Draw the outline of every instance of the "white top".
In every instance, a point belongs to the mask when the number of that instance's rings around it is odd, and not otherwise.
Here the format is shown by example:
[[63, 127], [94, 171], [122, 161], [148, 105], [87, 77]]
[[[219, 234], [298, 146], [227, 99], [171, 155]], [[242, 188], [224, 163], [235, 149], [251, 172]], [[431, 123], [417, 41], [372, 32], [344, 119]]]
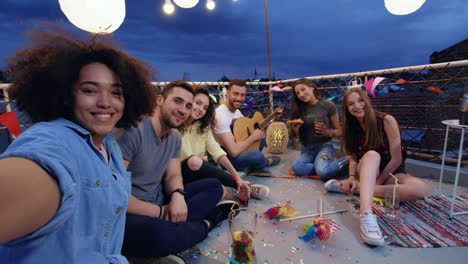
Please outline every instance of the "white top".
[[232, 121], [241, 117], [243, 117], [242, 113], [238, 109], [234, 112], [232, 112], [228, 109], [226, 105], [222, 104], [223, 105], [218, 106], [216, 110], [216, 114], [215, 117], [216, 121], [216, 125], [214, 129], [215, 134], [219, 134], [228, 132], [232, 132], [231, 127]]

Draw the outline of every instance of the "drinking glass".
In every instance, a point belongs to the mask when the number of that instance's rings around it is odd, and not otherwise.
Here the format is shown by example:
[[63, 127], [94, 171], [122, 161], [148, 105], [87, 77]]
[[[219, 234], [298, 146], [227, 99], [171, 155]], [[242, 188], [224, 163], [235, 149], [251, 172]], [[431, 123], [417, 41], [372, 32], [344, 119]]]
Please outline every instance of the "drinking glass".
[[384, 217], [391, 220], [395, 220], [398, 216], [399, 205], [400, 205], [398, 188], [396, 187], [397, 188], [393, 188], [390, 190], [385, 191], [385, 210]]
[[[256, 254], [254, 246], [254, 242], [256, 226], [257, 222], [257, 214], [254, 210], [242, 208], [242, 209], [233, 210], [229, 215], [229, 224], [232, 241], [231, 247], [232, 251], [231, 258], [238, 263], [251, 264], [257, 264]], [[231, 262], [231, 264], [235, 262]]]

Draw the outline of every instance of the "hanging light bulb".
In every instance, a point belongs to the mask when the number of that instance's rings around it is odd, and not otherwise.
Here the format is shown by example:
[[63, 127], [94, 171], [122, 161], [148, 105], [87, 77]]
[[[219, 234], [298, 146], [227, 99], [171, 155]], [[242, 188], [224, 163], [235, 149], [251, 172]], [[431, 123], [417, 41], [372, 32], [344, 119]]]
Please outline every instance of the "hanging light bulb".
[[62, 11], [71, 23], [81, 29], [89, 32], [101, 34], [108, 34], [118, 29], [123, 22], [125, 17], [125, 0], [83, 0], [79, 1], [73, 0], [58, 0], [59, 4]]
[[183, 8], [191, 8], [197, 5], [199, 1], [200, 0], [174, 0], [174, 3], [180, 7]]
[[414, 12], [418, 10], [426, 1], [427, 0], [384, 0], [385, 2], [385, 6], [389, 12], [395, 15], [406, 15]]
[[171, 1], [169, 0], [165, 0], [165, 2], [163, 6], [163, 10], [166, 14], [170, 15], [174, 13], [175, 8]]
[[207, 9], [212, 10], [214, 9], [216, 5], [214, 1], [212, 0], [207, 0], [207, 1], [206, 5]]

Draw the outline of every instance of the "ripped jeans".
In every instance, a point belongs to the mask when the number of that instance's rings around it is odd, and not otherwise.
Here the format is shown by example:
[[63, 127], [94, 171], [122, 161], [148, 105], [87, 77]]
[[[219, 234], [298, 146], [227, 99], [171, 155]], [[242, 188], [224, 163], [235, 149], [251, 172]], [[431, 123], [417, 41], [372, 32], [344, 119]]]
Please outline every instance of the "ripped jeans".
[[318, 175], [321, 179], [325, 181], [335, 177], [340, 171], [349, 161], [344, 157], [337, 159], [334, 158], [336, 151], [331, 143], [326, 143], [322, 145], [312, 146], [307, 146], [303, 147], [301, 154], [294, 162], [292, 167], [293, 172], [297, 175]]

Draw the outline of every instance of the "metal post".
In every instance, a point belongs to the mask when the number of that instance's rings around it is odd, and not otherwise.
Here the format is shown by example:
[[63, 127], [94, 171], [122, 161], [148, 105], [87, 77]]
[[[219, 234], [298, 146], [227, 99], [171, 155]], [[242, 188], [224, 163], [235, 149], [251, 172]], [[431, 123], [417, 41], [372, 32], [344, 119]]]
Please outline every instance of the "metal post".
[[[267, 48], [268, 68], [269, 80], [271, 83], [272, 77], [271, 63], [271, 59], [270, 52], [271, 54], [270, 47], [269, 28], [268, 15], [268, 0], [264, 0], [264, 1], [265, 23]], [[273, 111], [273, 94], [271, 93], [269, 93], [270, 106], [270, 110]], [[269, 88], [270, 90], [272, 85], [270, 83]]]

